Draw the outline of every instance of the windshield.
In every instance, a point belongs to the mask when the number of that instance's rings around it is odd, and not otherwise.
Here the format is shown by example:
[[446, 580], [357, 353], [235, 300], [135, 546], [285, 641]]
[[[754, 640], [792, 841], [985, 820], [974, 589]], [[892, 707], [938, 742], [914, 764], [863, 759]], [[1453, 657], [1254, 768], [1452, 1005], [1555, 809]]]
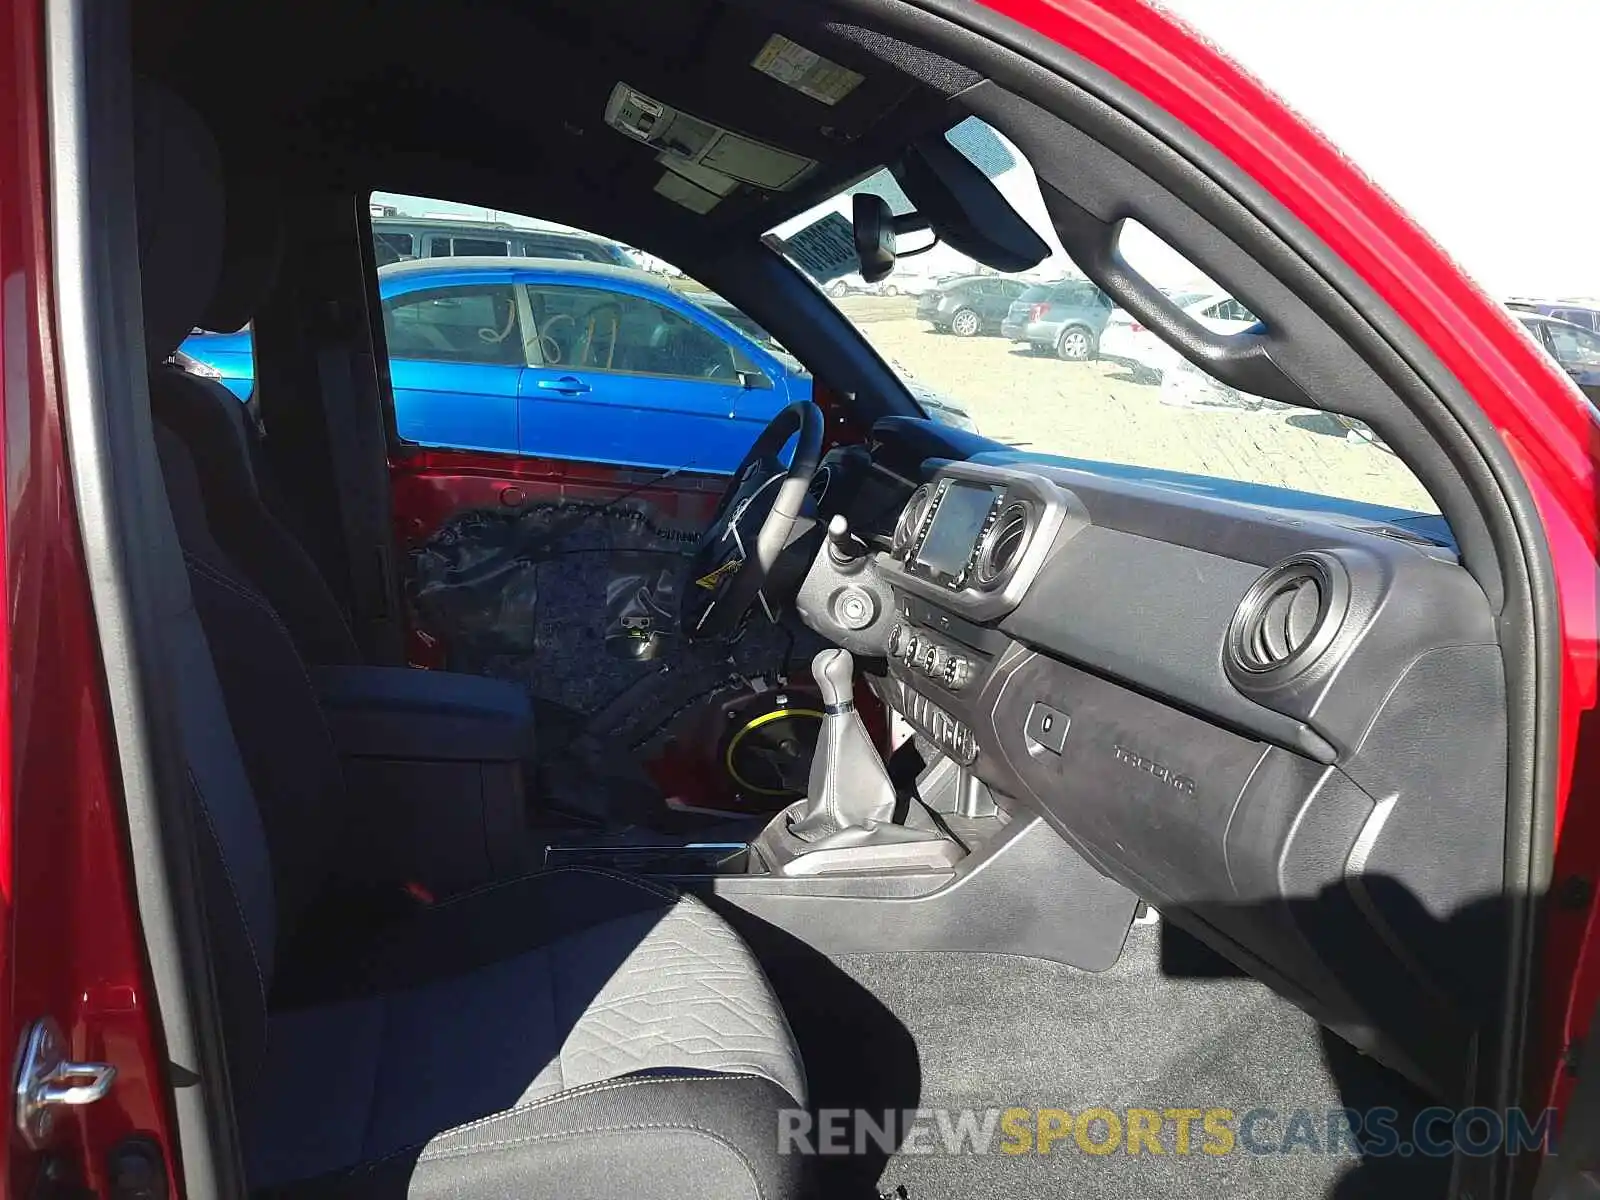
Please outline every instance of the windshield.
[[[1372, 430], [1353, 418], [1242, 393], [1194, 367], [1155, 334], [1113, 304], [1064, 251], [1049, 221], [1037, 178], [1019, 148], [985, 123], [971, 117], [947, 133], [948, 141], [980, 168], [1051, 249], [1043, 263], [1015, 276], [1000, 275], [943, 244], [901, 259], [887, 279], [870, 285], [861, 280], [848, 238], [837, 238], [838, 223], [850, 221], [852, 193], [865, 190], [886, 197], [895, 213], [912, 207], [887, 170], [770, 231], [770, 239], [815, 280], [880, 355], [916, 382], [915, 395], [926, 408], [944, 404], [965, 414], [968, 425], [1026, 457], [1047, 456], [1119, 474], [1285, 507], [1335, 509], [1379, 520], [1438, 514], [1438, 507], [1411, 471]], [[1199, 323], [1220, 334], [1242, 333], [1257, 324], [1249, 308], [1151, 232], [1127, 222], [1120, 245], [1125, 261]], [[922, 249], [932, 234], [902, 235], [899, 250]], [[842, 243], [851, 257], [830, 263], [818, 248]], [[939, 279], [974, 278], [972, 286], [940, 288]], [[1261, 485], [1294, 493], [1265, 493]]]

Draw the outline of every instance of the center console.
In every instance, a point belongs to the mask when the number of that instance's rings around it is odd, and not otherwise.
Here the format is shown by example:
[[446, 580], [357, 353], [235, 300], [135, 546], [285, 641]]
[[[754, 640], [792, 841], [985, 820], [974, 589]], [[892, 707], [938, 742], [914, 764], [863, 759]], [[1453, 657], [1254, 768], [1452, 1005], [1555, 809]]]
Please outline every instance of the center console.
[[951, 463], [942, 467], [934, 480], [917, 488], [899, 516], [888, 556], [880, 556], [880, 571], [896, 589], [931, 601], [972, 621], [993, 621], [1016, 609], [1043, 565], [1064, 524], [1088, 522], [1078, 499], [1043, 476], [973, 463]]
[[898, 517], [889, 552], [878, 556], [878, 570], [894, 596], [895, 620], [887, 638], [888, 677], [883, 686], [884, 700], [937, 749], [962, 767], [972, 767], [981, 751], [973, 714], [985, 711], [978, 701], [1012, 641], [990, 625], [1013, 610], [1021, 601], [1063, 530], [1088, 521], [1077, 499], [1041, 475], [971, 463], [950, 463], [941, 468], [934, 480], [917, 488]]

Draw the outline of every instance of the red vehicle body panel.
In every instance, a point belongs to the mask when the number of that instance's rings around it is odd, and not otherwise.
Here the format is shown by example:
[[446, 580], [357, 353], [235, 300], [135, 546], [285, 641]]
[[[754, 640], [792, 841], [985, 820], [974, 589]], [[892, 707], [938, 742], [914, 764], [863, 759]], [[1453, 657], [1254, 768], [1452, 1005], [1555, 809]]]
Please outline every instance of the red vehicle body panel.
[[[160, 1049], [134, 901], [118, 768], [66, 452], [52, 330], [42, 9], [34, 0], [6, 0], [0, 56], [0, 381], [4, 436], [3, 579], [8, 618], [0, 627], [0, 837], [0, 1028], [9, 1044], [1, 1059], [9, 1064], [25, 1025], [49, 1015], [61, 1025], [70, 1059], [112, 1063], [118, 1075], [105, 1101], [58, 1116], [52, 1149], [79, 1172], [77, 1182], [105, 1195], [108, 1152], [125, 1137], [138, 1132], [169, 1148], [166, 1056]], [[22, 1151], [14, 1134], [0, 1140], [7, 1196], [31, 1195], [41, 1156]]]
[[[25, 1022], [49, 1012], [63, 1024], [73, 1056], [111, 1061], [120, 1071], [111, 1099], [71, 1115], [57, 1134], [62, 1147], [79, 1151], [87, 1185], [103, 1194], [105, 1153], [122, 1134], [139, 1129], [167, 1143], [165, 1081], [135, 921], [115, 756], [64, 446], [51, 323], [41, 0], [0, 1], [0, 341], [5, 477], [3, 569], [8, 619], [0, 628], [0, 658], [9, 684], [0, 697], [0, 1027], [15, 1040]], [[1566, 379], [1415, 225], [1334, 149], [1216, 51], [1138, 0], [988, 0], [993, 8], [1084, 57], [1172, 114], [1234, 162], [1336, 253], [1421, 336], [1499, 428], [1529, 481], [1546, 528], [1557, 577], [1563, 634], [1556, 889], [1575, 903], [1552, 906], [1545, 942], [1543, 1027], [1548, 1030], [1527, 1103], [1564, 1098], [1571, 1081], [1557, 1067], [1561, 1050], [1582, 1035], [1600, 988], [1600, 915], [1592, 885], [1600, 852], [1600, 814], [1591, 802], [1600, 774], [1596, 729], [1596, 475], [1600, 438], [1581, 398]], [[498, 495], [507, 481], [465, 463], [440, 461], [397, 465], [396, 500], [402, 542], [457, 503]], [[27, 1185], [37, 1158], [15, 1152], [13, 1139], [4, 1174], [14, 1195]], [[556, 486], [604, 486], [574, 477]]]

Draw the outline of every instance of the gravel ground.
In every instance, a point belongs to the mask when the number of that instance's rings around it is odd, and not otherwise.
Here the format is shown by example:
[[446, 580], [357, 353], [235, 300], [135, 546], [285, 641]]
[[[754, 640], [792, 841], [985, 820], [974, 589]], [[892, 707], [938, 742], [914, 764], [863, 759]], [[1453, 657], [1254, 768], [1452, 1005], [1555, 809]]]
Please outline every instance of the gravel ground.
[[1218, 406], [1185, 408], [1162, 404], [1160, 387], [1136, 380], [1127, 367], [1110, 361], [1068, 362], [1035, 355], [996, 336], [962, 339], [937, 333], [910, 315], [916, 301], [905, 298], [849, 297], [840, 306], [881, 354], [926, 386], [960, 401], [985, 435], [1029, 450], [1249, 481], [1433, 513], [1439, 510], [1420, 484], [1395, 456], [1379, 446], [1346, 438], [1344, 428], [1327, 413], [1272, 406], [1257, 411]]

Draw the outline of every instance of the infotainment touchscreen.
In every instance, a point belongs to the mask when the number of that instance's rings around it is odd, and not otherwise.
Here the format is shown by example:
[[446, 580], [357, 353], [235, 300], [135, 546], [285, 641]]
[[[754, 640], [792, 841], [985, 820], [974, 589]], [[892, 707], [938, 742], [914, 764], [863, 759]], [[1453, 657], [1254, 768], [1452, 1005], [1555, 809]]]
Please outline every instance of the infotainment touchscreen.
[[971, 560], [975, 544], [995, 500], [994, 490], [989, 485], [952, 482], [938, 505], [931, 525], [916, 556], [916, 564], [937, 575], [952, 578], [960, 576]]

